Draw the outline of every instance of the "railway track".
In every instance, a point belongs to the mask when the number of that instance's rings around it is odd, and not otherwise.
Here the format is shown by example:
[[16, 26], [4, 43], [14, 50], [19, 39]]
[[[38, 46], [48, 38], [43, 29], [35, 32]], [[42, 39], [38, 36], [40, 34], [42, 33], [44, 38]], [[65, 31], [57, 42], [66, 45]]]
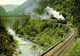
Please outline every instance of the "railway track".
[[77, 32], [76, 29], [73, 28], [73, 31], [71, 35], [69, 36], [62, 42], [55, 47], [46, 52], [42, 55], [40, 56], [66, 56], [66, 55], [74, 43], [75, 42], [75, 38], [74, 38]]

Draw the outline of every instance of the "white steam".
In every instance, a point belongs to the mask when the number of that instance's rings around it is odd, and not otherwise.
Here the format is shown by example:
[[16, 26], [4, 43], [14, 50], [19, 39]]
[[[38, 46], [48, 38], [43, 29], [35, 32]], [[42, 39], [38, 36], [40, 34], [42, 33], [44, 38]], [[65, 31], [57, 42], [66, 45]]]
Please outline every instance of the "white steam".
[[[37, 18], [46, 19], [50, 19], [50, 15], [54, 15], [52, 16], [59, 20], [65, 20], [65, 18], [61, 15], [59, 15], [59, 12], [58, 12], [52, 8], [48, 6], [44, 9], [45, 11], [44, 10], [43, 15], [40, 15], [34, 12], [35, 8], [38, 8], [38, 3], [39, 5], [40, 0], [27, 0], [26, 2], [21, 5], [22, 9], [22, 11], [23, 9], [25, 14], [30, 14], [32, 18]], [[47, 15], [47, 13], [48, 13], [48, 14]]]
[[24, 3], [23, 4], [22, 6], [25, 14], [30, 14], [32, 18], [35, 18], [36, 16], [35, 17], [36, 13], [34, 13], [34, 9], [38, 7], [39, 0], [28, 0]]
[[44, 14], [39, 17], [42, 19], [50, 19], [50, 15]]
[[50, 15], [54, 15], [52, 16], [56, 18], [59, 20], [65, 20], [65, 18], [61, 15], [59, 15], [59, 12], [58, 12], [52, 8], [48, 6], [47, 6], [46, 10]]
[[[43, 15], [36, 15], [36, 16], [41, 18], [42, 20], [45, 19], [50, 19], [50, 15], [54, 15], [52, 16], [59, 20], [65, 20], [65, 18], [61, 15], [59, 15], [59, 12], [58, 12], [52, 8], [48, 6], [45, 8], [45, 13], [44, 11]], [[48, 14], [47, 15], [47, 13], [48, 13]]]

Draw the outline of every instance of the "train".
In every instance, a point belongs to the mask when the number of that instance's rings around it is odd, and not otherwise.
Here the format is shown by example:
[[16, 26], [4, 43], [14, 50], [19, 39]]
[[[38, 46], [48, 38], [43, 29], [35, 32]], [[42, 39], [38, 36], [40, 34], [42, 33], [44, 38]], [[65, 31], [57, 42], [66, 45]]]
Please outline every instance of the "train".
[[61, 20], [55, 19], [42, 19], [42, 21], [45, 21], [50, 20], [58, 23], [67, 24], [66, 21], [67, 20], [63, 20], [59, 19]]
[[66, 21], [67, 20], [57, 20], [58, 23], [67, 24]]

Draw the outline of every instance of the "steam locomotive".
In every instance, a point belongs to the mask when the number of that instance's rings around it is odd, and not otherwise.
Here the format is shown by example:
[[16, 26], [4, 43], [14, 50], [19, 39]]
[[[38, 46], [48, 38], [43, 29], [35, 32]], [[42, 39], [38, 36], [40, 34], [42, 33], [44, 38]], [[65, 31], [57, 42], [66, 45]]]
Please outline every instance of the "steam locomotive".
[[66, 24], [66, 20], [57, 20], [58, 23]]
[[42, 21], [46, 21], [49, 20], [59, 23], [66, 24], [66, 20], [63, 20], [59, 19], [61, 20], [57, 19], [42, 19]]
[[66, 20], [64, 19], [65, 20], [61, 19], [58, 19], [54, 17], [51, 18], [55, 21], [57, 21], [57, 23], [59, 23], [66, 24]]

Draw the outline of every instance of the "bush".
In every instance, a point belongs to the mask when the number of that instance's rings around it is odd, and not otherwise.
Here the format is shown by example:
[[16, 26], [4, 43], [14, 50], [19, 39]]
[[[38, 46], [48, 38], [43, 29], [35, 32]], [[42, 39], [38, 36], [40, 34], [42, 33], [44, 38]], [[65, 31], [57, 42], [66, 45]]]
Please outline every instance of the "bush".
[[32, 36], [36, 36], [36, 32], [30, 32], [31, 37]]
[[69, 52], [67, 56], [80, 56], [80, 39], [78, 39], [74, 45]]
[[80, 25], [78, 25], [78, 30], [77, 28], [78, 34], [78, 38], [80, 35]]

